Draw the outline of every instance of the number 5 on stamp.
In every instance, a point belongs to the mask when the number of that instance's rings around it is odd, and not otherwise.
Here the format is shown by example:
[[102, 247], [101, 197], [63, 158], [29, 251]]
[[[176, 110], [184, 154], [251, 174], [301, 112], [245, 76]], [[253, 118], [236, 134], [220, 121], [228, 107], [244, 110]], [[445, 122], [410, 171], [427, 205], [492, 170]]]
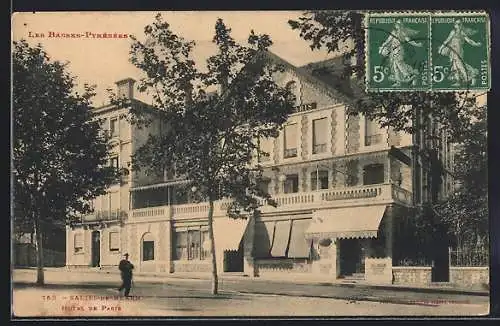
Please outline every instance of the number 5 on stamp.
[[430, 90], [430, 48], [429, 44], [430, 16], [424, 13], [381, 13], [377, 14], [368, 14], [365, 21], [366, 31], [366, 85], [367, 91], [420, 91]]
[[446, 91], [489, 90], [491, 83], [491, 72], [489, 62], [489, 44], [490, 40], [489, 29], [489, 18], [487, 13], [456, 13], [433, 14], [431, 21], [432, 89]]

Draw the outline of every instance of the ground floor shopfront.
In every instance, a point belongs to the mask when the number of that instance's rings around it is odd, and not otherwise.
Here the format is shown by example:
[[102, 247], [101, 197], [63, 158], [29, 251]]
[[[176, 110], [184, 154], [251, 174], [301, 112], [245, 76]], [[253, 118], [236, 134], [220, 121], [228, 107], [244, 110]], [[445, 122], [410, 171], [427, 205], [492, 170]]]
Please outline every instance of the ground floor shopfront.
[[[393, 220], [398, 219], [396, 205], [380, 202], [363, 205], [359, 202], [333, 208], [308, 208], [306, 203], [299, 205], [299, 209], [264, 209], [247, 220], [234, 220], [226, 217], [224, 204], [215, 209], [214, 232], [218, 272], [239, 272], [256, 277], [274, 273], [286, 273], [292, 277], [298, 273], [324, 279], [359, 278], [378, 283], [392, 283]], [[123, 254], [127, 252], [137, 271], [164, 273], [189, 272], [211, 272], [210, 246], [205, 207], [199, 205], [196, 209], [185, 207], [146, 209], [132, 211], [129, 220], [105, 223], [88, 223], [67, 228], [67, 267], [84, 267], [116, 268]]]

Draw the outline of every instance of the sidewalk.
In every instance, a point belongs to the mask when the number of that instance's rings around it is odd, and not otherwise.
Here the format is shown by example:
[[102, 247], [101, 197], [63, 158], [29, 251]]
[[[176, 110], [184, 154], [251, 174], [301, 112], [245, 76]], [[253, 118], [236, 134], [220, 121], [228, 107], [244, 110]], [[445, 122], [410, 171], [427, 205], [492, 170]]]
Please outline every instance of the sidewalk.
[[[251, 277], [242, 273], [225, 273], [219, 276], [219, 280], [224, 281], [240, 281], [265, 282], [312, 285], [365, 288], [388, 289], [398, 291], [406, 291], [426, 293], [459, 294], [481, 296], [489, 296], [489, 291], [484, 289], [475, 289], [459, 287], [455, 285], [446, 283], [441, 283], [425, 285], [377, 284], [369, 284], [362, 280], [346, 280], [340, 279], [334, 280], [323, 278], [314, 277], [310, 275], [293, 274], [284, 276], [283, 274], [271, 275], [269, 274], [257, 277]], [[211, 273], [183, 272], [178, 272], [169, 274], [165, 273], [145, 272], [136, 272], [134, 275], [136, 280], [140, 279], [147, 282], [158, 282], [172, 280], [205, 280], [207, 281], [211, 279]], [[45, 268], [46, 271], [73, 273], [96, 274], [105, 274], [118, 275], [120, 271], [108, 269], [101, 270], [96, 268], [74, 270], [64, 267], [60, 268]]]

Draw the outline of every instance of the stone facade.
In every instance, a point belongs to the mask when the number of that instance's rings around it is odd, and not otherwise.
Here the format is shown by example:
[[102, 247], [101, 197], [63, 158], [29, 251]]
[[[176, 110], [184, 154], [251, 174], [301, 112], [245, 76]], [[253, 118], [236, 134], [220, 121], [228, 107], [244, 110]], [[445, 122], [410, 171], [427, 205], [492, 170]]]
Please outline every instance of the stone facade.
[[450, 275], [449, 282], [452, 284], [473, 288], [474, 287], [483, 287], [487, 288], [489, 285], [489, 267], [450, 267]]
[[399, 266], [397, 267], [393, 267], [392, 271], [393, 275], [393, 283], [396, 284], [419, 285], [426, 285], [431, 283], [432, 277], [432, 267], [403, 267]]
[[359, 115], [346, 115], [346, 153], [355, 153], [359, 150], [360, 146], [360, 119]]

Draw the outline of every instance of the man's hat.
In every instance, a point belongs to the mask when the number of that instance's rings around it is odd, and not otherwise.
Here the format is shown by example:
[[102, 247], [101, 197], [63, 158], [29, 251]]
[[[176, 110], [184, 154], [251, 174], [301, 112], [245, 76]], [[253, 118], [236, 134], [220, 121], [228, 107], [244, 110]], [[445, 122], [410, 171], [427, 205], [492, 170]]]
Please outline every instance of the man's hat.
[[123, 255], [128, 257], [129, 255], [130, 254], [126, 253]]

